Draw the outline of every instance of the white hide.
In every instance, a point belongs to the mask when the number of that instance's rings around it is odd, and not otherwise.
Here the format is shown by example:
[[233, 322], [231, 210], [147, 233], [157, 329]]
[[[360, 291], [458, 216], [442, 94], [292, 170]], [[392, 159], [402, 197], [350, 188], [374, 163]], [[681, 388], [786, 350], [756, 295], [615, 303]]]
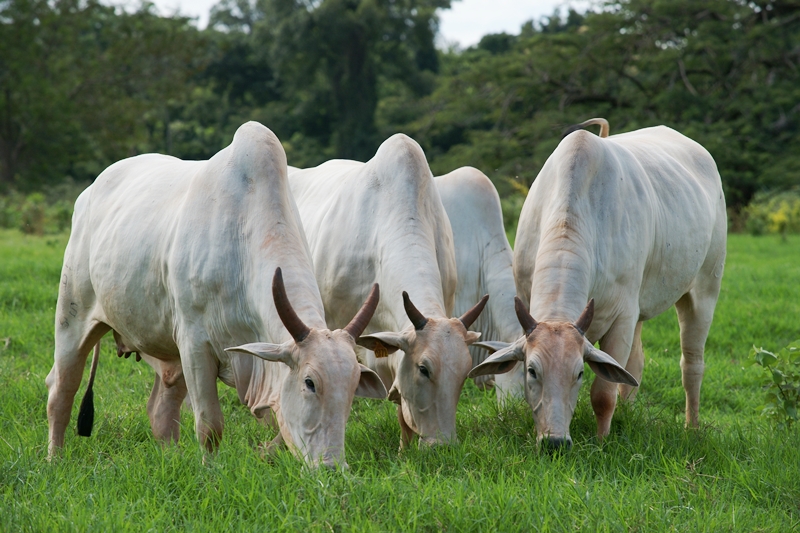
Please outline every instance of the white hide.
[[[522, 332], [514, 310], [514, 298], [516, 291], [512, 268], [513, 254], [505, 232], [499, 195], [491, 181], [480, 171], [471, 167], [463, 167], [435, 179], [436, 186], [449, 219], [453, 234], [456, 258], [458, 284], [456, 291], [454, 314], [459, 316], [469, 309], [485, 294], [491, 295], [486, 307], [470, 329], [481, 332], [481, 342], [491, 341], [514, 342]], [[514, 370], [494, 376], [498, 401], [502, 402], [509, 396], [523, 398], [524, 365], [518, 363]], [[485, 350], [474, 345], [469, 348], [475, 366], [483, 361], [488, 354]]]
[[[530, 190], [521, 214], [514, 253], [514, 270], [518, 293], [530, 306], [530, 315], [540, 323], [554, 323], [548, 334], [555, 333], [556, 325], [576, 321], [591, 297], [595, 302], [594, 318], [585, 333], [589, 343], [600, 342], [600, 347], [638, 380], [642, 373], [641, 323], [676, 305], [681, 328], [682, 370], [686, 399], [686, 425], [698, 425], [699, 393], [703, 370], [703, 352], [719, 291], [725, 256], [727, 219], [721, 181], [714, 160], [702, 146], [666, 126], [660, 126], [602, 138], [581, 130], [566, 136], [546, 162]], [[600, 437], [608, 433], [616, 399], [618, 386], [602, 379], [595, 379], [591, 394]], [[568, 438], [569, 411], [565, 427], [536, 428], [558, 438]], [[542, 360], [527, 348], [527, 364]], [[557, 360], [572, 366], [573, 360], [562, 353]], [[527, 341], [530, 348], [538, 335], [536, 329]], [[636, 391], [622, 385], [621, 390], [626, 395]], [[590, 348], [581, 349], [585, 361]], [[541, 399], [528, 397], [532, 406]], [[547, 385], [547, 375], [538, 377]], [[578, 372], [570, 368], [564, 373]]]
[[[222, 417], [217, 394], [217, 378], [237, 389], [240, 398], [258, 416], [275, 415], [284, 441], [310, 464], [344, 464], [344, 428], [356, 386], [373, 373], [357, 364], [353, 340], [347, 332], [328, 330], [311, 260], [294, 201], [288, 190], [285, 153], [276, 136], [262, 125], [251, 121], [238, 129], [231, 144], [207, 161], [186, 161], [152, 153], [123, 160], [107, 168], [76, 202], [71, 236], [65, 252], [56, 315], [55, 363], [47, 379], [51, 453], [63, 445], [64, 432], [88, 351], [110, 329], [124, 351], [139, 351], [159, 371], [148, 408], [156, 438], [176, 440], [179, 429], [175, 417], [188, 390], [200, 442], [212, 450], [222, 434]], [[306, 341], [295, 343], [278, 316], [271, 287], [276, 268], [281, 267], [287, 294], [296, 314], [312, 330]], [[312, 398], [302, 388], [304, 379], [313, 374], [318, 391], [325, 386], [325, 393]], [[242, 350], [260, 357], [225, 351], [248, 343], [258, 343], [262, 350]], [[379, 386], [370, 395], [385, 396], [385, 389]]]
[[[370, 334], [387, 333], [380, 338], [385, 344], [392, 343], [402, 350], [379, 360], [368, 350], [365, 363], [377, 371], [387, 385], [392, 384], [390, 396], [401, 404], [399, 418], [405, 441], [411, 430], [428, 443], [455, 440], [455, 410], [461, 389], [472, 364], [467, 346], [478, 337], [475, 333], [468, 334], [458, 319], [449, 318], [453, 312], [457, 276], [451, 228], [422, 150], [415, 141], [399, 133], [384, 142], [369, 163], [335, 160], [310, 169], [290, 169], [289, 180], [308, 239], [329, 325], [336, 328], [358, 304], [374, 280], [380, 283], [382, 296], [379, 306], [359, 345], [377, 341]], [[406, 313], [401, 295], [406, 290], [411, 301], [430, 322], [421, 333], [415, 331]], [[431, 380], [420, 375], [417, 364], [432, 375]], [[435, 383], [435, 390], [428, 390], [431, 383]]]

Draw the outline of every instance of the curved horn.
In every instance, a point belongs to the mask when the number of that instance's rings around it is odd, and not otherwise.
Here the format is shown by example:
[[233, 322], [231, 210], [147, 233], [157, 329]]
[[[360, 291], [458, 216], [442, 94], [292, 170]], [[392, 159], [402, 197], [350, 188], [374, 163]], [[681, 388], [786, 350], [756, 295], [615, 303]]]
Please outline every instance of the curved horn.
[[377, 307], [380, 296], [379, 285], [375, 282], [367, 298], [361, 308], [348, 325], [344, 328], [354, 339], [358, 339], [365, 329], [372, 317]]
[[593, 319], [594, 309], [594, 299], [592, 298], [588, 303], [584, 310], [574, 325], [580, 331], [583, 336], [588, 329]]
[[411, 302], [407, 292], [404, 290], [402, 294], [403, 298], [405, 311], [414, 326], [415, 330], [422, 330], [426, 324], [428, 320]]
[[488, 293], [481, 298], [481, 300], [477, 303], [470, 309], [462, 315], [459, 319], [464, 325], [468, 329], [474, 322], [482, 312], [489, 298]]
[[536, 320], [531, 316], [526, 305], [522, 301], [519, 297], [515, 296], [515, 309], [518, 320], [524, 331], [527, 337], [536, 328], [537, 324]]
[[272, 287], [274, 302], [281, 320], [284, 325], [296, 342], [301, 342], [308, 336], [310, 330], [297, 315], [293, 309], [287, 296], [283, 280], [281, 268], [279, 266], [275, 272]]

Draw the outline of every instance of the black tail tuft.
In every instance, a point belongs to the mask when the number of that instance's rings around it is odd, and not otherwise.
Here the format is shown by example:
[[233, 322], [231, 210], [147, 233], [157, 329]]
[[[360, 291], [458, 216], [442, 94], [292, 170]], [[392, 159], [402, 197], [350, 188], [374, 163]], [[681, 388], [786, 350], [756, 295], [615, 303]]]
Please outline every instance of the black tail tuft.
[[82, 400], [79, 411], [77, 422], [77, 431], [79, 436], [90, 437], [92, 432], [94, 419], [94, 409], [93, 390], [89, 386]]

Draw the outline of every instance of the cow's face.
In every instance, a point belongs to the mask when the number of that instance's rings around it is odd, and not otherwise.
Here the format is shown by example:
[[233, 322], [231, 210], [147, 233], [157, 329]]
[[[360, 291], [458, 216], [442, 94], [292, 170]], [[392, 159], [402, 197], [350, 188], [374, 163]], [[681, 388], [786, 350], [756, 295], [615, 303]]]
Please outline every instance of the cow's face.
[[584, 372], [584, 361], [600, 377], [608, 381], [638, 386], [636, 380], [610, 356], [595, 348], [584, 336], [593, 316], [593, 299], [576, 323], [564, 322], [536, 322], [528, 313], [521, 301], [516, 299], [517, 315], [526, 334], [512, 344], [503, 346], [499, 343], [487, 343], [478, 345], [497, 351], [472, 371], [469, 376], [504, 373], [513, 369], [517, 361], [523, 361], [525, 370], [525, 397], [531, 408], [537, 432], [537, 442], [545, 444], [552, 448], [570, 447], [572, 443], [569, 427], [575, 408]]
[[346, 422], [355, 396], [383, 399], [388, 395], [378, 375], [357, 361], [354, 340], [361, 333], [371, 317], [378, 302], [377, 284], [362, 308], [350, 324], [342, 330], [310, 329], [303, 324], [288, 304], [279, 270], [273, 283], [276, 304], [282, 321], [295, 339], [282, 344], [254, 343], [229, 349], [235, 351], [251, 354], [269, 361], [283, 363], [291, 369], [280, 386], [280, 403], [276, 414], [282, 438], [292, 451], [312, 466], [320, 466], [346, 468], [344, 439]]
[[[419, 435], [421, 443], [429, 445], [457, 442], [455, 421], [457, 404], [465, 381], [472, 367], [472, 359], [467, 347], [479, 339], [480, 333], [468, 331], [467, 327], [476, 319], [486, 303], [486, 297], [461, 318], [424, 318], [421, 314], [412, 318], [413, 326], [397, 333], [390, 332], [378, 333], [361, 337], [357, 343], [374, 351], [390, 353], [402, 350], [395, 378], [388, 397], [399, 405], [398, 417], [403, 431], [403, 444], [407, 444], [413, 434]], [[404, 293], [407, 309], [411, 305], [408, 296]]]

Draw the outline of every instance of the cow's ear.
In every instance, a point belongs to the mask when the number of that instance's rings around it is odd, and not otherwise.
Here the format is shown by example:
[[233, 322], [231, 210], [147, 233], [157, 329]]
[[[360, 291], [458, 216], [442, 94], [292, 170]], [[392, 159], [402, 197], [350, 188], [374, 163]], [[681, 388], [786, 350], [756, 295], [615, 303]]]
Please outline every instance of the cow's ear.
[[633, 387], [638, 387], [640, 383], [629, 373], [614, 359], [609, 355], [593, 346], [588, 340], [584, 340], [584, 360], [598, 377], [613, 383], [627, 384]]
[[468, 346], [472, 345], [479, 340], [481, 334], [480, 332], [468, 331], [465, 337], [465, 341], [467, 345]]
[[482, 341], [478, 342], [474, 342], [473, 346], [481, 348], [488, 350], [491, 354], [508, 347], [512, 343], [508, 343], [499, 341]]
[[524, 348], [526, 339], [524, 336], [515, 342], [497, 351], [480, 364], [473, 368], [468, 377], [473, 378], [478, 376], [496, 374], [502, 374], [511, 371], [514, 367], [517, 361], [521, 361], [525, 359]]
[[399, 350], [407, 352], [409, 344], [405, 332], [381, 332], [368, 335], [361, 336], [356, 340], [356, 344], [371, 350], [376, 353], [376, 357], [383, 357], [383, 351], [387, 355]]
[[361, 372], [358, 386], [356, 390], [355, 395], [359, 397], [379, 399], [385, 399], [387, 396], [387, 392], [383, 383], [378, 374], [371, 370], [366, 366], [359, 364]]
[[399, 405], [401, 404], [401, 395], [397, 387], [397, 383], [395, 382], [390, 389], [388, 394], [388, 398], [390, 401]]
[[295, 342], [293, 340], [283, 344], [261, 343], [251, 343], [236, 347], [226, 348], [225, 351], [230, 352], [234, 352], [252, 355], [271, 362], [281, 362], [291, 367], [293, 366], [294, 362], [292, 355]]

